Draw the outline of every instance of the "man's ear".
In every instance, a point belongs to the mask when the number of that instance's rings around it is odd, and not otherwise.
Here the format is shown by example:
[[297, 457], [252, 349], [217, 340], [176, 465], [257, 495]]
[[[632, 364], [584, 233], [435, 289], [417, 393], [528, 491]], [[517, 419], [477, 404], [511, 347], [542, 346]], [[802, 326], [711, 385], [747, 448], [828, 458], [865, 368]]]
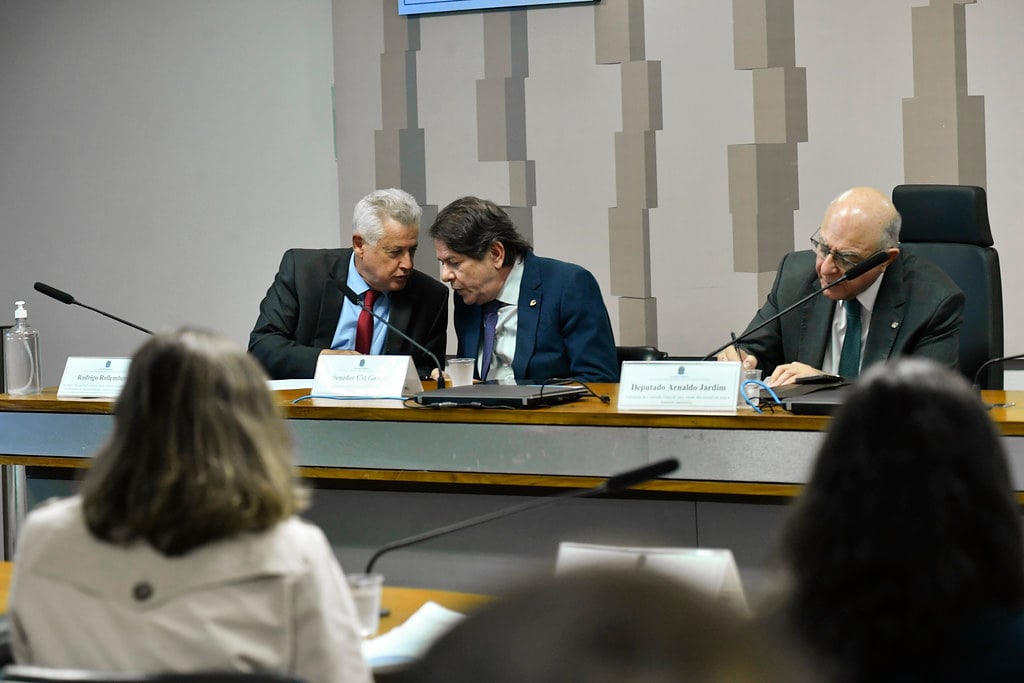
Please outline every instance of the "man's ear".
[[494, 241], [489, 248], [489, 256], [497, 269], [499, 269], [505, 266], [505, 256], [506, 256], [504, 244], [499, 241]]
[[362, 235], [357, 234], [353, 234], [352, 239], [353, 250], [355, 251], [356, 255], [362, 258], [362, 253], [365, 246], [365, 241]]
[[893, 263], [899, 255], [901, 251], [896, 247], [885, 250], [887, 255], [887, 259], [882, 265], [883, 270]]

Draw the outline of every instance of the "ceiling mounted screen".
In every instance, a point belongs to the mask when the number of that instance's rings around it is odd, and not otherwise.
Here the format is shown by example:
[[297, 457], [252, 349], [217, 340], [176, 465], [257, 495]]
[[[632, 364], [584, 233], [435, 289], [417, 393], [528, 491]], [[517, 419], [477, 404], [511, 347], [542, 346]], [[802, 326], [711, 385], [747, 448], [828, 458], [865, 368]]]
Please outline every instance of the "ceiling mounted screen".
[[513, 8], [544, 5], [584, 3], [593, 3], [597, 0], [397, 0], [400, 15], [406, 15], [465, 11], [500, 8]]

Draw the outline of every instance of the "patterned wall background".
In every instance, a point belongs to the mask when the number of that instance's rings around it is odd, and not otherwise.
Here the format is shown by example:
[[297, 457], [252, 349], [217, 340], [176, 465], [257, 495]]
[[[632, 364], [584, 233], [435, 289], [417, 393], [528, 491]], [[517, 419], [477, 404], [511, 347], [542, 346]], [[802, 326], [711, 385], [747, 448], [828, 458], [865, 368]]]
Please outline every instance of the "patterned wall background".
[[[505, 205], [542, 253], [582, 263], [600, 277], [621, 344], [653, 344], [678, 354], [700, 354], [747, 321], [768, 290], [781, 255], [805, 244], [830, 198], [852, 185], [867, 184], [887, 190], [902, 182], [944, 182], [987, 185], [986, 149], [994, 139], [1018, 141], [1019, 131], [1002, 123], [986, 137], [984, 95], [968, 92], [969, 46], [1021, 50], [1010, 27], [1024, 25], [1021, 5], [991, 0], [970, 11], [954, 1], [845, 3], [804, 0], [733, 0], [732, 4], [660, 0], [603, 0], [596, 5], [427, 16], [407, 21], [395, 15], [392, 1], [380, 0], [385, 32], [402, 22], [415, 25], [420, 61], [407, 56], [399, 62], [421, 72], [417, 94], [414, 75], [400, 81], [400, 93], [425, 108], [443, 107], [445, 122], [417, 129], [427, 157], [423, 176], [410, 180], [425, 203], [439, 206], [464, 193], [488, 194]], [[989, 192], [997, 245], [1011, 261], [1009, 235], [1000, 231], [999, 212], [1012, 201]], [[361, 174], [338, 172], [342, 211], [362, 191]], [[457, 136], [476, 137], [478, 155], [472, 160], [454, 153]], [[1007, 82], [999, 96], [1011, 110], [1020, 111], [1024, 94]], [[336, 55], [363, 48], [347, 30], [335, 39]], [[556, 154], [547, 141], [574, 134], [578, 147]], [[1024, 329], [1008, 312], [1008, 349]], [[398, 156], [378, 146], [377, 164], [391, 169]], [[472, 102], [461, 96], [460, 69], [476, 91]], [[972, 28], [971, 20], [987, 11], [993, 15], [987, 29]], [[1019, 179], [1024, 172], [1016, 160], [997, 171]], [[595, 65], [614, 78], [594, 90]], [[507, 180], [482, 167], [506, 164]], [[541, 88], [539, 78], [558, 79], [558, 88]], [[347, 3], [335, 0], [336, 16], [350, 13]], [[435, 272], [426, 252], [417, 267]], [[586, 48], [594, 55], [593, 65], [578, 58]], [[393, 98], [381, 98], [386, 122]], [[430, 163], [435, 148], [443, 159]]]

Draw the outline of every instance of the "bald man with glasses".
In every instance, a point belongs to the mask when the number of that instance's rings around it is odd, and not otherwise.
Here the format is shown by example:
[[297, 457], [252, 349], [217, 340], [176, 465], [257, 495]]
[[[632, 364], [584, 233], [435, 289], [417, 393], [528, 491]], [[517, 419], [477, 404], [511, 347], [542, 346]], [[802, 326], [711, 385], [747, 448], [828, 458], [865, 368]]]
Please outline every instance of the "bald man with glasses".
[[873, 188], [857, 187], [842, 193], [830, 203], [820, 226], [810, 238], [812, 250], [791, 253], [783, 258], [770, 294], [747, 328], [752, 328], [821, 287], [840, 278], [849, 269], [880, 251], [888, 256], [883, 263], [859, 277], [835, 286], [719, 354], [718, 360], [741, 360], [746, 368], [762, 368], [769, 385], [778, 386], [794, 383], [797, 378], [825, 373], [853, 377], [869, 365], [895, 356], [914, 355], [931, 358], [953, 368], [957, 366], [960, 330], [963, 323], [964, 295], [946, 274], [930, 262], [900, 252], [898, 239], [901, 217], [886, 195]]

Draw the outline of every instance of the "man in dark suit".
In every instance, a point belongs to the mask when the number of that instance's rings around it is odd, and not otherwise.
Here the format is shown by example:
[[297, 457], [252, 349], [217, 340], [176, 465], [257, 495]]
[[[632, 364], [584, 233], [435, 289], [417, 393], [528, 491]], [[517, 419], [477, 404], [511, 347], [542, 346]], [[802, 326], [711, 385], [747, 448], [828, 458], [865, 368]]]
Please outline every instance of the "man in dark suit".
[[454, 302], [454, 325], [458, 340], [458, 356], [477, 358], [477, 378], [502, 381], [519, 380], [541, 381], [553, 378], [573, 378], [583, 381], [618, 382], [618, 367], [612, 328], [600, 289], [592, 274], [578, 265], [536, 256], [530, 244], [518, 233], [507, 214], [491, 201], [466, 196], [451, 203], [440, 212], [430, 229], [441, 266], [442, 281], [450, 283], [457, 296]]
[[363, 333], [358, 332], [360, 308], [345, 298], [340, 285], [346, 285], [369, 302], [376, 313], [432, 351], [440, 359], [445, 357], [449, 292], [443, 284], [413, 269], [421, 210], [413, 197], [399, 189], [376, 191], [359, 201], [354, 211], [352, 249], [290, 249], [284, 255], [274, 281], [260, 305], [260, 313], [249, 340], [249, 351], [261, 362], [273, 379], [312, 378], [320, 353], [359, 353], [411, 355], [421, 376], [427, 376], [436, 367], [432, 359], [370, 317]]
[[877, 252], [884, 251], [888, 260], [863, 275], [831, 288], [741, 342], [738, 350], [732, 347], [719, 354], [718, 360], [741, 360], [746, 368], [760, 367], [769, 375], [768, 384], [775, 386], [793, 383], [797, 378], [824, 373], [852, 377], [871, 364], [902, 354], [929, 357], [955, 369], [958, 360], [959, 336], [963, 321], [964, 295], [944, 272], [926, 260], [901, 254], [898, 242], [900, 215], [887, 197], [876, 189], [860, 187], [846, 191], [830, 203], [819, 229], [811, 238], [813, 250], [792, 253], [784, 257], [767, 301], [750, 323], [748, 330], [820, 287], [841, 277], [845, 271]]

